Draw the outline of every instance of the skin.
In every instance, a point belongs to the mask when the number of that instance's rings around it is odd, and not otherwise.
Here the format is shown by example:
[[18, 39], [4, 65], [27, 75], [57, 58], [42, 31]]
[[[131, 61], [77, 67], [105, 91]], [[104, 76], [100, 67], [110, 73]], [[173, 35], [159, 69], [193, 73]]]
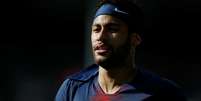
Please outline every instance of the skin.
[[107, 94], [113, 94], [119, 90], [121, 85], [132, 80], [136, 73], [135, 72], [134, 55], [136, 46], [139, 45], [141, 40], [138, 34], [134, 33], [128, 33], [128, 27], [126, 23], [125, 23], [121, 20], [113, 16], [109, 15], [100, 15], [94, 19], [92, 26], [91, 38], [92, 46], [93, 53], [95, 62], [99, 65], [99, 71], [98, 80], [99, 84], [103, 91]]

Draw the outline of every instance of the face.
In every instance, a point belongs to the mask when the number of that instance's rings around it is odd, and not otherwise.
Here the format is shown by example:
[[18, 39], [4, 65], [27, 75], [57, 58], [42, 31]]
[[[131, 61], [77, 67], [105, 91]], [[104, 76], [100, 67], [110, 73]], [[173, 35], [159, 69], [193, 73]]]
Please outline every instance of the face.
[[129, 44], [130, 42], [128, 34], [128, 27], [126, 23], [115, 17], [108, 15], [101, 15], [95, 18], [92, 26], [91, 39], [93, 52], [94, 58], [96, 63], [102, 66], [106, 66], [113, 65], [123, 62], [128, 55], [129, 53], [130, 47], [131, 45]]

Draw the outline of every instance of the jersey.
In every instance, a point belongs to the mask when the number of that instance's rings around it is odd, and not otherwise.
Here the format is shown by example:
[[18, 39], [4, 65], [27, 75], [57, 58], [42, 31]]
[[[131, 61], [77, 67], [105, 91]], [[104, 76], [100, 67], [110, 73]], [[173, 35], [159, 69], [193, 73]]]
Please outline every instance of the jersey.
[[186, 101], [186, 98], [183, 93], [177, 85], [173, 82], [167, 79], [161, 77], [151, 72], [144, 69], [140, 68], [137, 69], [137, 73], [132, 82], [126, 83], [122, 85], [119, 91], [118, 91], [114, 94], [105, 94], [103, 90], [101, 88], [99, 84], [97, 79], [98, 75], [98, 65], [93, 65], [85, 69], [80, 72], [68, 77], [63, 83], [58, 91], [58, 92], [55, 98], [55, 101]]

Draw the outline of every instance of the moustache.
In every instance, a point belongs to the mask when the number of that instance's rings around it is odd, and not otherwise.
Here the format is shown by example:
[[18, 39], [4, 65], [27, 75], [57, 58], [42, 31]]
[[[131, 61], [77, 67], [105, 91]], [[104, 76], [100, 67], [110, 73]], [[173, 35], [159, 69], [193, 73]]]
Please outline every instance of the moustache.
[[111, 46], [106, 44], [96, 44], [94, 48], [94, 50], [110, 50], [111, 48]]

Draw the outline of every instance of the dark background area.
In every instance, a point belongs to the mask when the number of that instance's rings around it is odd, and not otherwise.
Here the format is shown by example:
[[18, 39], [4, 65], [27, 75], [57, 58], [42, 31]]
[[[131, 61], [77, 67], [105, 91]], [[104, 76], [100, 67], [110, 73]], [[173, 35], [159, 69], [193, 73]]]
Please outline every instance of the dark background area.
[[5, 3], [2, 3], [3, 7], [2, 9], [3, 13], [1, 19], [1, 25], [0, 50], [1, 83], [3, 87], [1, 91], [0, 89], [1, 95], [0, 101], [5, 101], [3, 100], [12, 101], [53, 101], [56, 91], [60, 85], [63, 79], [65, 71], [69, 71], [68, 69], [80, 68], [83, 67], [82, 57], [83, 53], [84, 19], [84, 6], [82, 1], [76, 0], [27, 0], [23, 1], [9, 1]]
[[200, 94], [201, 96], [201, 87], [198, 86], [201, 85], [201, 81], [200, 76], [201, 78], [200, 51], [200, 33], [201, 33], [200, 29], [201, 25], [200, 26], [201, 20], [201, 2], [196, 0], [153, 0], [155, 1], [149, 0], [139, 0], [139, 4], [143, 8], [145, 15], [145, 24], [144, 41], [139, 50], [138, 62], [144, 65], [144, 67], [151, 70], [156, 72], [161, 75], [176, 82], [181, 86], [182, 86], [188, 96], [190, 101], [200, 101], [201, 99]]
[[[2, 86], [0, 92], [0, 101], [52, 101], [58, 88], [66, 75], [70, 74], [84, 67], [84, 48], [85, 27], [86, 23], [85, 19], [88, 15], [85, 15], [88, 10], [90, 1], [76, 0], [23, 0], [18, 1], [6, 1], [1, 3], [1, 23], [0, 46], [0, 54], [1, 82]], [[137, 52], [137, 63], [148, 69], [153, 71], [176, 82], [183, 87], [184, 91], [188, 94], [190, 101], [200, 101], [201, 89], [200, 84], [201, 86], [200, 43], [201, 13], [201, 1], [195, 0], [138, 0], [139, 6], [143, 9], [145, 16], [145, 26], [144, 33], [142, 36], [143, 41]]]

